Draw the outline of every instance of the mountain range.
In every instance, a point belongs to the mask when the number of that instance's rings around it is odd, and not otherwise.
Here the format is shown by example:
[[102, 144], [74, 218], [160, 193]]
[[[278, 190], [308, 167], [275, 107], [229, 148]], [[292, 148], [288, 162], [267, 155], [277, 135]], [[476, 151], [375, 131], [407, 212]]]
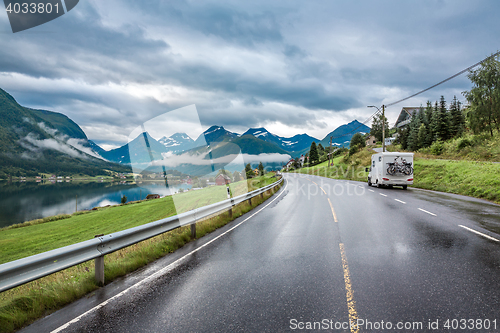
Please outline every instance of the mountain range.
[[242, 134], [231, 132], [220, 126], [211, 126], [195, 139], [182, 132], [176, 133], [168, 137], [164, 136], [157, 140], [146, 132], [142, 133], [134, 140], [118, 148], [107, 151], [88, 138], [81, 128], [65, 115], [50, 111], [30, 109], [19, 105], [11, 95], [0, 88], [0, 178], [9, 175], [26, 174], [27, 169], [29, 174], [45, 173], [82, 173], [91, 175], [102, 174], [102, 170], [130, 171], [129, 164], [134, 163], [148, 163], [152, 160], [161, 160], [165, 154], [184, 155], [206, 154], [206, 158], [216, 159], [241, 152], [252, 163], [258, 163], [260, 154], [266, 154], [267, 164], [280, 165], [291, 157], [298, 157], [308, 151], [312, 142], [320, 143], [325, 147], [329, 146], [331, 136], [333, 146], [348, 146], [351, 138], [356, 132], [367, 133], [371, 129], [356, 120], [339, 127], [320, 140], [305, 134], [298, 134], [288, 138], [273, 134], [263, 127], [249, 129]]
[[367, 126], [360, 122], [355, 120], [340, 126], [333, 131], [326, 135], [320, 142], [324, 147], [328, 147], [330, 144], [330, 138], [332, 138], [332, 146], [343, 147], [349, 147], [352, 136], [356, 133], [364, 134], [369, 133], [371, 129]]

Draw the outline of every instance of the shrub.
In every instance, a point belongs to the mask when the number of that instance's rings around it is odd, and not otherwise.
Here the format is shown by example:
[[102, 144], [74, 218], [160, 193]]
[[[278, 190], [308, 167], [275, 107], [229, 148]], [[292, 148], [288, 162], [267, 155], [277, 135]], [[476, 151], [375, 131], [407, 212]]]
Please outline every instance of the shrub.
[[467, 138], [460, 138], [458, 141], [457, 148], [458, 150], [462, 150], [464, 148], [468, 146], [472, 146], [473, 145], [472, 141]]
[[121, 199], [121, 203], [124, 204], [127, 202], [127, 198], [124, 194]]
[[431, 146], [430, 149], [431, 153], [435, 155], [439, 155], [443, 152], [444, 146], [444, 145], [442, 141], [438, 139], [439, 140], [434, 141]]

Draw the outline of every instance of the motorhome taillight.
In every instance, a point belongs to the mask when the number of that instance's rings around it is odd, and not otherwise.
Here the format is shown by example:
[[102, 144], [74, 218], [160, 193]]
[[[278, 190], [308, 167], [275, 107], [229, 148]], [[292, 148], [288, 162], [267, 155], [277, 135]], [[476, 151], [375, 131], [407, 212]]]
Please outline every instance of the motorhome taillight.
[[383, 180], [388, 181], [390, 180], [387, 178], [382, 178]]
[[413, 181], [413, 178], [409, 178], [409, 179], [406, 180], [408, 181]]

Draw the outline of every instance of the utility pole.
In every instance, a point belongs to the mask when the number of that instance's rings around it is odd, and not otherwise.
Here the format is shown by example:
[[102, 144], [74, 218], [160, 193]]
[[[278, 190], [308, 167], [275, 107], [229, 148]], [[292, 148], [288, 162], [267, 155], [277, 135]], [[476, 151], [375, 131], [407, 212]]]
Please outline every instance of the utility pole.
[[382, 105], [382, 136], [383, 152], [385, 152], [385, 105]]
[[329, 163], [328, 167], [332, 166], [331, 165], [330, 159], [332, 159], [333, 162], [333, 157], [331, 156], [332, 154], [332, 143], [333, 135], [332, 137], [331, 135], [330, 140], [329, 154], [330, 152], [329, 157], [328, 159]]

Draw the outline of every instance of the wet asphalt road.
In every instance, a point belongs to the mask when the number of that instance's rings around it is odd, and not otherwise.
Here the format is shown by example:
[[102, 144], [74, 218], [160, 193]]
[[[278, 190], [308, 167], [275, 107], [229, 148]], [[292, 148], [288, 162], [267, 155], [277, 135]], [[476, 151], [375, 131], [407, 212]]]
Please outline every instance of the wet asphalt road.
[[[378, 189], [359, 182], [349, 182], [302, 175], [285, 175], [286, 185], [266, 203], [267, 207], [249, 218], [264, 205], [206, 237], [200, 239], [138, 272], [105, 287], [89, 297], [79, 301], [27, 327], [23, 332], [50, 332], [62, 327], [61, 332], [262, 332], [307, 331], [308, 322], [324, 331], [341, 332], [356, 332], [355, 328], [345, 328], [349, 319], [372, 322], [372, 327], [359, 326], [359, 332], [500, 332], [500, 241], [500, 206], [479, 200], [415, 189]], [[447, 319], [457, 329], [445, 329]], [[152, 279], [144, 279], [161, 270]], [[107, 300], [101, 308], [94, 308]], [[480, 329], [489, 324], [490, 329]]]

